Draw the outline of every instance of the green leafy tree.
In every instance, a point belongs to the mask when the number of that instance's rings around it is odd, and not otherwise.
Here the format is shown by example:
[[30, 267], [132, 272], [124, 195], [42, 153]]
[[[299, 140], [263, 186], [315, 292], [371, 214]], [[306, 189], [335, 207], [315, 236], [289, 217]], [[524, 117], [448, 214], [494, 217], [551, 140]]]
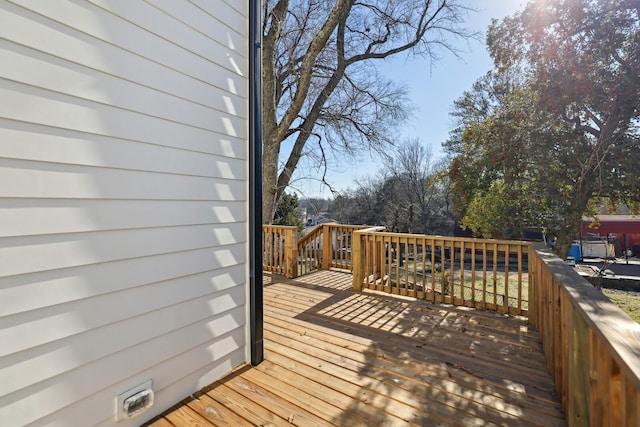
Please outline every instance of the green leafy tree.
[[[468, 214], [471, 206], [479, 209], [490, 200], [506, 212], [490, 212], [506, 224], [504, 228], [515, 234], [517, 222], [547, 226], [558, 238], [557, 252], [565, 256], [575, 235], [580, 218], [596, 200], [606, 196], [612, 205], [623, 203], [636, 210], [640, 208], [639, 164], [640, 80], [640, 13], [638, 0], [533, 0], [521, 12], [491, 25], [487, 38], [488, 46], [497, 68], [455, 104], [460, 125], [446, 146], [453, 158], [450, 169], [457, 215], [461, 218]], [[483, 232], [482, 224], [477, 215], [468, 215], [467, 222]]]
[[487, 190], [480, 192], [473, 197], [464, 216], [461, 221], [461, 226], [468, 228], [476, 235], [480, 234], [486, 238], [508, 239], [515, 238], [523, 238], [525, 229], [536, 225], [536, 218], [540, 213], [531, 211], [532, 207], [538, 205], [534, 199], [536, 196], [534, 191], [535, 187], [525, 184], [518, 186], [514, 186], [501, 179], [495, 179]]
[[294, 192], [293, 194], [284, 193], [279, 202], [276, 208], [273, 223], [275, 225], [296, 226], [298, 235], [300, 238], [304, 233], [304, 225], [298, 209], [299, 205], [299, 201], [297, 196]]

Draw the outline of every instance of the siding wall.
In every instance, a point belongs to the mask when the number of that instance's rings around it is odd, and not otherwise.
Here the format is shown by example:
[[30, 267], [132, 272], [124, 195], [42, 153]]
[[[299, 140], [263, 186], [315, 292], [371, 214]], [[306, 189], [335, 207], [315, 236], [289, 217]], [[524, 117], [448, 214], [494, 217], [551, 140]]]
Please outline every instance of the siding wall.
[[247, 268], [248, 2], [232, 0], [53, 0], [0, 1], [0, 425], [114, 425], [115, 396], [151, 378], [156, 395], [153, 409], [136, 418], [116, 425], [138, 425], [247, 360]]

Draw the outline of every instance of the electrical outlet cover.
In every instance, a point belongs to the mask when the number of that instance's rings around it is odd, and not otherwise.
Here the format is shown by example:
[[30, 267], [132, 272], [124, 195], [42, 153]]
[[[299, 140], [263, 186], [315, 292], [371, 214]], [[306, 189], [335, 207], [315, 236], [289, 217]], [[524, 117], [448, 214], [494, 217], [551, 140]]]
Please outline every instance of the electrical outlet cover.
[[[144, 412], [153, 405], [154, 395], [152, 387], [152, 380], [148, 380], [118, 395], [115, 400], [116, 409], [115, 414], [115, 420], [116, 422], [132, 418]], [[138, 407], [140, 402], [144, 402], [143, 406]], [[132, 396], [137, 396], [131, 401]]]

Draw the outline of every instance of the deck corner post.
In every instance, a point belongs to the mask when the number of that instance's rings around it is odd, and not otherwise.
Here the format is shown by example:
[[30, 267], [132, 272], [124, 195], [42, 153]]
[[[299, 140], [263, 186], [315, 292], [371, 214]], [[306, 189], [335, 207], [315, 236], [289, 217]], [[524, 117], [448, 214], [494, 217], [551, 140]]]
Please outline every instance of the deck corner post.
[[590, 359], [590, 346], [589, 327], [581, 315], [576, 311], [572, 305], [568, 302], [571, 312], [566, 315], [570, 324], [568, 325], [569, 339], [568, 347], [570, 352], [568, 359], [568, 380], [567, 417], [570, 424], [577, 425], [583, 424], [590, 425], [590, 391], [591, 387], [590, 366], [592, 362]]
[[363, 276], [363, 268], [364, 264], [363, 259], [363, 254], [364, 254], [362, 242], [363, 234], [361, 231], [354, 231], [352, 241], [352, 251], [353, 283], [353, 290], [358, 292], [362, 291], [364, 277]]
[[297, 246], [297, 230], [294, 226], [285, 230], [285, 277], [290, 278], [294, 278], [298, 276], [298, 270], [297, 266], [298, 262]]

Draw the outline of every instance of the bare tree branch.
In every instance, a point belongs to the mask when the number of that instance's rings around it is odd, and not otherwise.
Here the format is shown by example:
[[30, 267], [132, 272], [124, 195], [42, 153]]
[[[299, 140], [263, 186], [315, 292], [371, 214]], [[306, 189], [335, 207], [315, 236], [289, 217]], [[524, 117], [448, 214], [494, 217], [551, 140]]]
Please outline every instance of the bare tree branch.
[[[460, 26], [467, 9], [456, 0], [335, 0], [281, 0], [265, 2], [265, 18], [263, 48], [264, 104], [263, 194], [265, 221], [269, 220], [274, 205], [290, 181], [302, 157], [309, 138], [318, 125], [325, 136], [318, 148], [322, 156], [325, 147], [336, 150], [380, 147], [392, 141], [390, 132], [407, 113], [403, 112], [404, 94], [401, 88], [388, 84], [377, 76], [372, 61], [403, 53], [425, 55], [433, 61], [437, 58], [437, 50], [442, 48], [455, 52], [448, 38], [473, 36]], [[283, 156], [281, 152], [282, 141], [293, 138], [291, 150]], [[281, 170], [277, 166], [284, 156]]]

